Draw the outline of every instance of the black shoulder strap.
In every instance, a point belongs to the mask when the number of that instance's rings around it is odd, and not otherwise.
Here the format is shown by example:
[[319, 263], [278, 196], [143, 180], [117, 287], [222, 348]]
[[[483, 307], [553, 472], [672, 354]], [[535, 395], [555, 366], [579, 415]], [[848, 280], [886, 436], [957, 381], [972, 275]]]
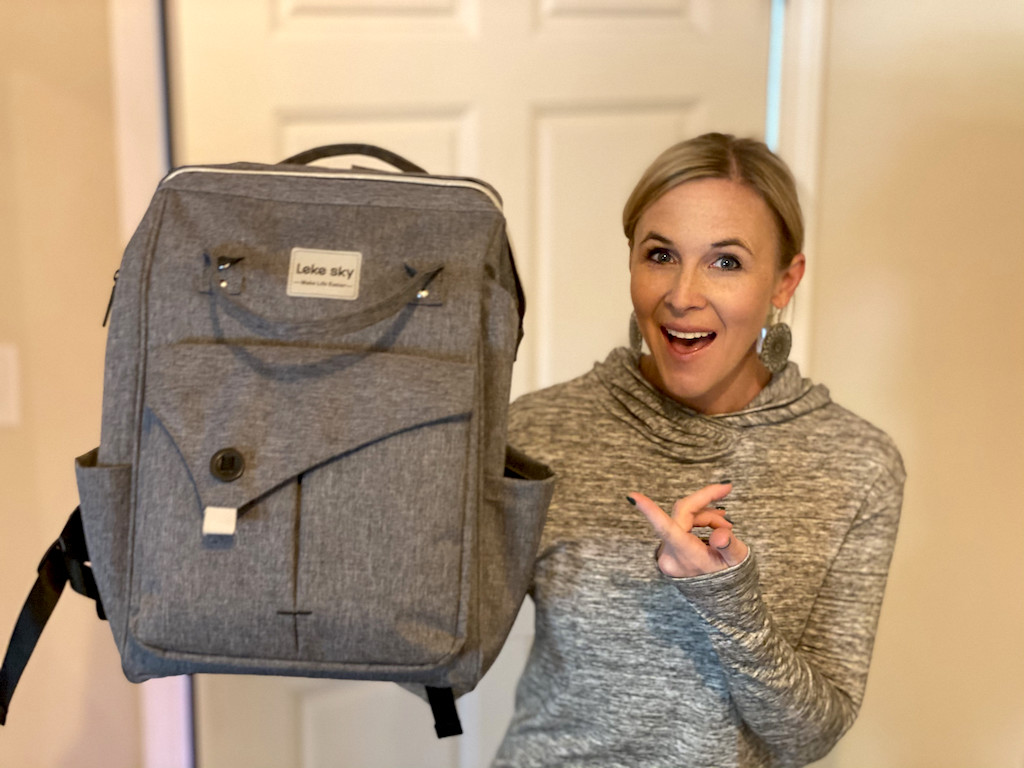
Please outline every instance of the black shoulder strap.
[[459, 735], [463, 733], [455, 704], [454, 694], [451, 688], [438, 688], [426, 686], [427, 697], [435, 720], [435, 728], [438, 738]]
[[0, 726], [5, 723], [10, 701], [17, 684], [66, 583], [70, 582], [74, 591], [96, 600], [98, 617], [105, 619], [102, 603], [91, 571], [81, 518], [80, 508], [76, 508], [59, 537], [49, 549], [39, 565], [37, 579], [23, 607], [12, 634], [0, 672]]

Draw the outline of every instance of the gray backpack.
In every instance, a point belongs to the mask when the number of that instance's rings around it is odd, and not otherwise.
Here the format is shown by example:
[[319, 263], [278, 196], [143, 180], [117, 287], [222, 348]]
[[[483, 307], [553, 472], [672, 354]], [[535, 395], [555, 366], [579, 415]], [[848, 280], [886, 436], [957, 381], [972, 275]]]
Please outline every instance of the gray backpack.
[[[472, 689], [497, 656], [525, 596], [553, 483], [549, 469], [506, 447], [506, 420], [512, 364], [521, 335], [523, 302], [497, 193], [479, 180], [430, 176], [396, 155], [374, 147], [343, 145], [310, 151], [275, 165], [243, 164], [180, 168], [163, 179], [122, 260], [110, 313], [100, 446], [76, 461], [80, 508], [40, 566], [40, 578], [15, 629], [0, 679], [0, 722], [28, 656], [65, 582], [96, 600], [108, 620], [130, 681], [190, 673], [244, 673], [381, 680], [427, 686], [439, 736], [460, 732], [453, 696]], [[410, 173], [346, 170], [305, 165], [322, 156], [352, 153], [375, 155]]]

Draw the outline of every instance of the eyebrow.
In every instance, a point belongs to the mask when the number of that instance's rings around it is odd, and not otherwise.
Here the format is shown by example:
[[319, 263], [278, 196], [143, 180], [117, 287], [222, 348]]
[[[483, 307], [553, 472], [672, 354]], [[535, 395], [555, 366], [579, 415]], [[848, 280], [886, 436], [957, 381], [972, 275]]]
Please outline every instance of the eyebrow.
[[719, 248], [733, 246], [737, 246], [742, 248], [752, 254], [754, 253], [751, 247], [745, 243], [742, 239], [736, 238], [730, 238], [710, 244], [712, 248]]
[[[711, 243], [711, 248], [721, 248], [735, 246], [742, 248], [753, 255], [753, 250], [746, 242], [739, 238], [728, 238]], [[650, 232], [645, 236], [641, 242], [652, 240], [659, 242], [666, 245], [674, 245], [672, 240], [656, 232]]]

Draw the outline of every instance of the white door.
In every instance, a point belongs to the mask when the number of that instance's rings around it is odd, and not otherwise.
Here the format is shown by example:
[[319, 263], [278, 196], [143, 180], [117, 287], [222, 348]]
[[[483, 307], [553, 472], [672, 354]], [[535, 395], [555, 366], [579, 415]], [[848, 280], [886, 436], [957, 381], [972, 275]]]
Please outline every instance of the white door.
[[[580, 374], [626, 339], [629, 306], [626, 244], [618, 221], [631, 185], [656, 152], [675, 141], [710, 129], [763, 136], [771, 0], [197, 0], [168, 0], [173, 162], [275, 161], [319, 143], [362, 142], [383, 145], [434, 172], [482, 177], [504, 197], [518, 267], [527, 293], [527, 329], [513, 381], [514, 395]], [[467, 736], [437, 741], [425, 703], [389, 684], [246, 677], [200, 677], [195, 687], [198, 768], [359, 766], [363, 767], [485, 766], [492, 757], [510, 716], [515, 682], [529, 648], [533, 613], [527, 605], [505, 650], [478, 690], [458, 703]]]

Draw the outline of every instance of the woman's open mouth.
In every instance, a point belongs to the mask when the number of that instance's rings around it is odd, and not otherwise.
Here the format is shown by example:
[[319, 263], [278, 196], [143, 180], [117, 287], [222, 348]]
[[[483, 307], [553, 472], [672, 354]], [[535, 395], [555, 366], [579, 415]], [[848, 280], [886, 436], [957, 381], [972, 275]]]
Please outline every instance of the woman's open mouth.
[[691, 354], [709, 346], [716, 337], [716, 333], [711, 331], [699, 331], [685, 332], [672, 330], [663, 326], [662, 331], [666, 338], [670, 347], [678, 352], [685, 354]]

